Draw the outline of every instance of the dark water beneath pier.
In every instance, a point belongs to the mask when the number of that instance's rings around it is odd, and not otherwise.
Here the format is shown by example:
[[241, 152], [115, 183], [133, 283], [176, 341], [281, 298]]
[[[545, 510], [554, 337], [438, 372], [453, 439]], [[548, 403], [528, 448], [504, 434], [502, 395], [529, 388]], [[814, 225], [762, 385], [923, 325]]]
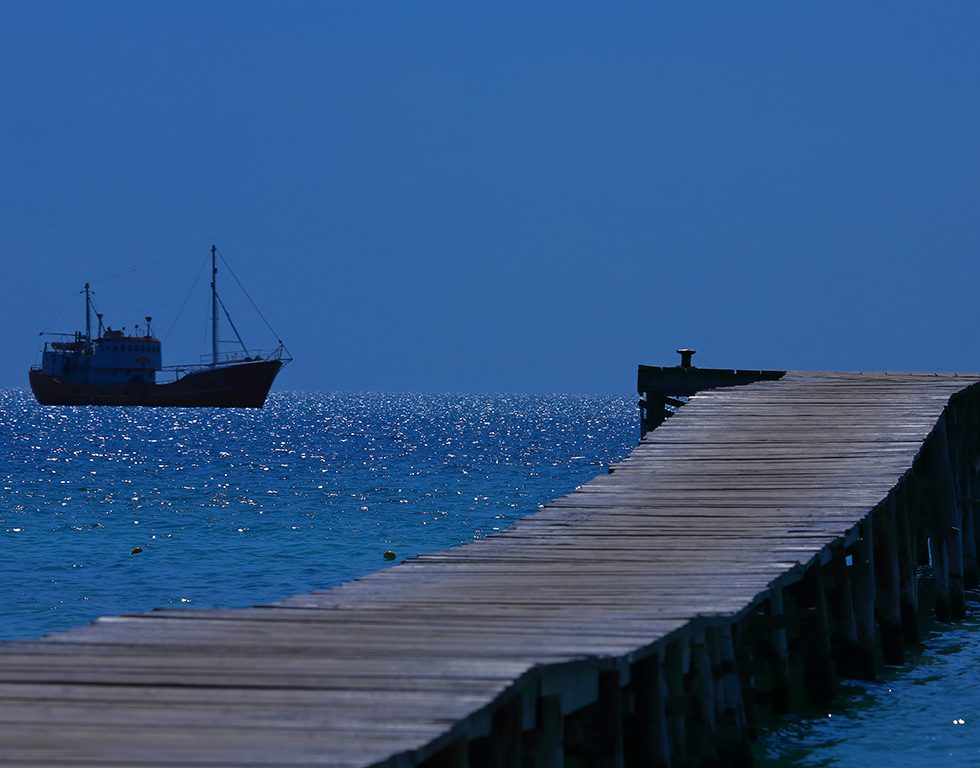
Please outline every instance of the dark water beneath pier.
[[[385, 566], [384, 551], [394, 551], [399, 559], [488, 535], [590, 479], [630, 451], [638, 435], [634, 397], [582, 396], [432, 395], [276, 393], [262, 411], [81, 408], [40, 408], [25, 390], [5, 390], [0, 399], [0, 639], [29, 638], [88, 622], [100, 615], [149, 610], [161, 606], [220, 607], [246, 606], [336, 584]], [[764, 734], [756, 752], [761, 766], [980, 765], [980, 621], [975, 603], [969, 621], [931, 636], [917, 664], [891, 672], [882, 684], [853, 686], [835, 710], [808, 718], [792, 718]]]
[[923, 649], [904, 666], [887, 668], [880, 682], [870, 683], [845, 682], [833, 709], [803, 717], [792, 715], [764, 733], [756, 747], [757, 768], [855, 768], [872, 765], [912, 767], [923, 766], [980, 766], [980, 594], [973, 593], [968, 608], [968, 620], [954, 625], [935, 625], [925, 639]]

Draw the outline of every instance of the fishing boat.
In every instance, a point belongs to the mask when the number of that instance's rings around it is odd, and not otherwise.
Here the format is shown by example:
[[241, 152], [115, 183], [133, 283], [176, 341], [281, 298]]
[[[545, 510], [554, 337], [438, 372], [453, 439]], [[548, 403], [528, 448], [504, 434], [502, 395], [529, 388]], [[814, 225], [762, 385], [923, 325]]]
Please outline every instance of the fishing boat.
[[[75, 405], [261, 408], [278, 373], [291, 358], [280, 339], [276, 349], [265, 353], [248, 351], [217, 292], [217, 248], [211, 246], [211, 355], [198, 365], [162, 366], [162, 342], [154, 336], [151, 316], [145, 316], [145, 325], [130, 333], [103, 325], [103, 315], [95, 311], [90, 284], [85, 283], [85, 330], [67, 334], [41, 334], [59, 336], [59, 340], [44, 342], [40, 365], [29, 369], [29, 382], [36, 400], [43, 405]], [[219, 308], [224, 311], [241, 348], [240, 352], [219, 352]], [[93, 313], [97, 321], [96, 334], [91, 333]]]

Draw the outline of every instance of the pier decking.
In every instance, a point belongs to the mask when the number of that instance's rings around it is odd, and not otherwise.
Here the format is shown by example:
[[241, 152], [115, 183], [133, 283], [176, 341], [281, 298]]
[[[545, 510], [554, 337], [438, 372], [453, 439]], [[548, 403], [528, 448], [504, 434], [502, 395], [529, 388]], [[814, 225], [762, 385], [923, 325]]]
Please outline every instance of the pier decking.
[[619, 766], [739, 761], [759, 711], [783, 712], [801, 695], [817, 702], [831, 695], [836, 676], [873, 676], [883, 660], [897, 663], [916, 638], [920, 606], [917, 569], [929, 562], [935, 579], [935, 610], [942, 621], [963, 615], [964, 585], [977, 580], [976, 475], [980, 428], [980, 377], [946, 375], [787, 373], [783, 378], [700, 392], [645, 438], [625, 462], [497, 535], [419, 558], [339, 587], [245, 610], [169, 611], [111, 618], [36, 641], [0, 644], [0, 765], [15, 766]]

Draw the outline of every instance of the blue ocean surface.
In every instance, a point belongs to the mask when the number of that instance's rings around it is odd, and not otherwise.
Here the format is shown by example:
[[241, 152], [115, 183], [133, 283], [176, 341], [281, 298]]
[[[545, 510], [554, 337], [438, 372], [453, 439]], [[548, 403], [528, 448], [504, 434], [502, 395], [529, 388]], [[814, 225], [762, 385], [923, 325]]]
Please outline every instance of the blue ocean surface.
[[383, 553], [394, 551], [397, 561], [491, 534], [585, 482], [628, 453], [638, 440], [638, 414], [633, 397], [571, 396], [272, 393], [264, 410], [39, 407], [27, 390], [0, 390], [0, 613], [0, 639], [35, 637], [91, 621], [99, 616], [164, 607], [234, 607], [258, 604], [337, 584], [389, 565]]

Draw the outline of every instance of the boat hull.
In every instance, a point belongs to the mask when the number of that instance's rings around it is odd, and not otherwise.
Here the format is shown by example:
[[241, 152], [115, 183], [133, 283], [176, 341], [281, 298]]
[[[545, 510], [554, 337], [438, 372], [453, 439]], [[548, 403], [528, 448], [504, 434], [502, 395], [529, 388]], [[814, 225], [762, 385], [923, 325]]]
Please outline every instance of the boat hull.
[[252, 361], [197, 370], [188, 373], [175, 381], [158, 384], [141, 383], [101, 385], [68, 382], [36, 369], [29, 371], [30, 386], [37, 401], [43, 405], [86, 405], [176, 407], [235, 407], [262, 408], [272, 384], [283, 364], [280, 359]]

